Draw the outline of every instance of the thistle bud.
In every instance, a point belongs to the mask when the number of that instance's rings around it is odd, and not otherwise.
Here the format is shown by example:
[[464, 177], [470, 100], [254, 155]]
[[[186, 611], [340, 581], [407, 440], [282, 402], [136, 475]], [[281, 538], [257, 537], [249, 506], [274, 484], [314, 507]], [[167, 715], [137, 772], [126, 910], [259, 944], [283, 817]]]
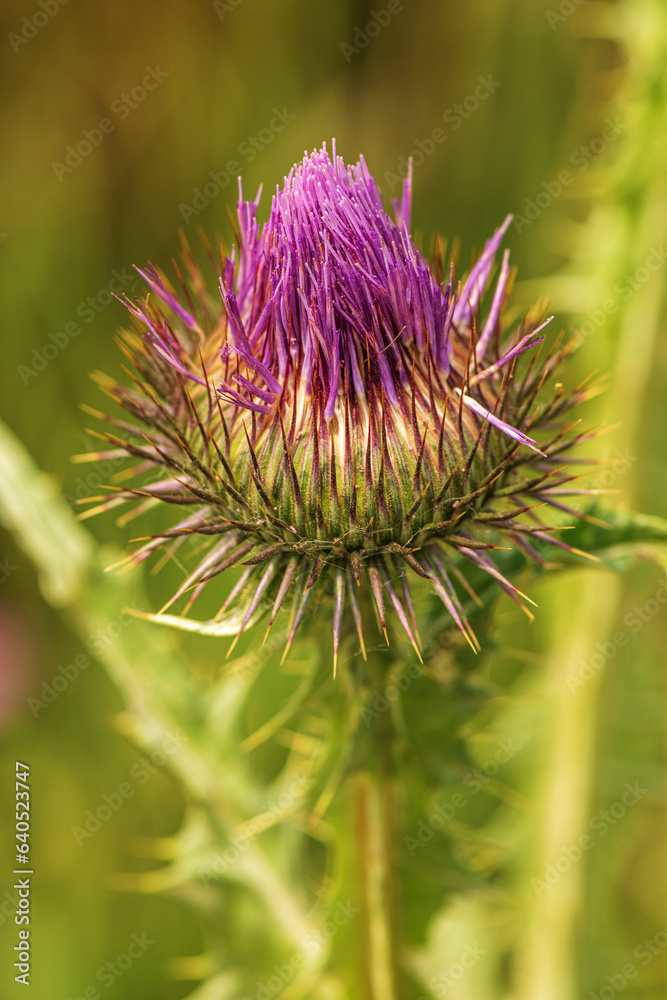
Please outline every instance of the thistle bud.
[[546, 323], [534, 310], [510, 329], [501, 316], [512, 278], [506, 250], [496, 273], [496, 258], [511, 217], [493, 234], [463, 281], [456, 281], [453, 265], [442, 280], [440, 259], [431, 267], [410, 237], [411, 176], [390, 218], [364, 160], [348, 168], [334, 148], [331, 160], [325, 146], [294, 167], [273, 199], [269, 219], [262, 227], [257, 220], [258, 199], [238, 202], [238, 246], [218, 264], [219, 295], [209, 288], [186, 250], [182, 295], [153, 267], [139, 271], [150, 290], [144, 301], [126, 302], [137, 326], [124, 345], [139, 375], [131, 388], [101, 377], [102, 386], [129, 412], [133, 422], [111, 420], [119, 431], [108, 440], [137, 460], [141, 485], [105, 497], [102, 508], [138, 500], [140, 511], [161, 502], [187, 509], [172, 529], [150, 537], [131, 558], [138, 562], [160, 547], [176, 548], [191, 534], [206, 542], [205, 553], [169, 604], [188, 594], [187, 611], [205, 583], [234, 566], [244, 571], [218, 614], [236, 608], [239, 634], [267, 613], [270, 628], [286, 600], [293, 604], [287, 647], [326, 581], [333, 596], [334, 663], [344, 615], [351, 610], [364, 650], [358, 588], [367, 588], [384, 634], [389, 607], [419, 653], [419, 636], [409, 588], [416, 575], [427, 580], [473, 648], [478, 645], [464, 613], [457, 587], [466, 586], [466, 565], [486, 571], [522, 606], [524, 597], [493, 563], [493, 549], [510, 543], [540, 561], [536, 540], [564, 546], [533, 515], [529, 525], [521, 515], [538, 504], [563, 508], [562, 454], [574, 441], [557, 422], [586, 392], [555, 396], [536, 410], [538, 391], [569, 348], [555, 349], [539, 365], [537, 359]]

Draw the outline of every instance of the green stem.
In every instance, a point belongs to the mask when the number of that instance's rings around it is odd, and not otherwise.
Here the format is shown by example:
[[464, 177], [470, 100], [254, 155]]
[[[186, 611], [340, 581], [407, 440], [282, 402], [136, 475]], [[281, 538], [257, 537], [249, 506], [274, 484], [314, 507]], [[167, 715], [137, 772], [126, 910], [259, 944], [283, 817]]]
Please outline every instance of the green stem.
[[[368, 768], [357, 776], [355, 794], [355, 838], [361, 911], [364, 925], [362, 936], [362, 979], [364, 995], [369, 1000], [398, 1000], [400, 993], [400, 942], [397, 897], [396, 862], [395, 854], [397, 819], [396, 783], [393, 749], [393, 729], [389, 712], [384, 712], [372, 721]], [[373, 696], [384, 689], [384, 666], [380, 655], [370, 652], [368, 664], [368, 676]]]

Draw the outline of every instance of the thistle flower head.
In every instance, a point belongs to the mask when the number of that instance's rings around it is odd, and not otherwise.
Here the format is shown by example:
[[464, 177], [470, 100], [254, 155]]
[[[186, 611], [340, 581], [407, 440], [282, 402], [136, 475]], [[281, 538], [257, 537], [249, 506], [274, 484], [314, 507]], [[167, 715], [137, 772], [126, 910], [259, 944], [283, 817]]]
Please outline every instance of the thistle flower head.
[[258, 199], [238, 202], [238, 246], [218, 263], [219, 290], [209, 289], [186, 248], [180, 293], [153, 266], [140, 272], [150, 290], [144, 301], [126, 302], [137, 327], [123, 345], [138, 373], [131, 388], [99, 376], [102, 385], [130, 414], [134, 423], [106, 418], [119, 432], [106, 435], [115, 451], [138, 459], [139, 486], [106, 495], [97, 510], [138, 500], [137, 513], [162, 502], [189, 509], [170, 530], [151, 536], [130, 559], [138, 562], [164, 546], [174, 550], [193, 534], [206, 543], [203, 556], [167, 607], [188, 593], [187, 612], [206, 582], [233, 566], [243, 570], [216, 619], [233, 621], [238, 635], [267, 612], [270, 628], [285, 602], [292, 604], [286, 638], [288, 648], [316, 593], [326, 587], [333, 595], [334, 658], [346, 607], [351, 611], [364, 650], [359, 597], [367, 589], [386, 637], [386, 609], [390, 606], [418, 652], [419, 638], [409, 588], [415, 574], [428, 581], [474, 649], [478, 644], [465, 617], [457, 587], [466, 587], [465, 565], [484, 569], [520, 604], [523, 596], [498, 570], [491, 556], [500, 536], [540, 561], [533, 539], [565, 545], [546, 532], [533, 513], [530, 525], [521, 515], [544, 502], [562, 508], [561, 454], [574, 442], [557, 421], [585, 392], [556, 396], [534, 412], [538, 390], [568, 349], [554, 349], [540, 366], [536, 360], [545, 324], [535, 311], [508, 329], [501, 316], [511, 278], [507, 250], [489, 289], [509, 217], [491, 238], [463, 281], [456, 281], [452, 265], [443, 281], [441, 252], [431, 267], [410, 237], [411, 177], [390, 218], [363, 159], [351, 168], [324, 147], [295, 166], [273, 198], [269, 219], [262, 227], [257, 220]]

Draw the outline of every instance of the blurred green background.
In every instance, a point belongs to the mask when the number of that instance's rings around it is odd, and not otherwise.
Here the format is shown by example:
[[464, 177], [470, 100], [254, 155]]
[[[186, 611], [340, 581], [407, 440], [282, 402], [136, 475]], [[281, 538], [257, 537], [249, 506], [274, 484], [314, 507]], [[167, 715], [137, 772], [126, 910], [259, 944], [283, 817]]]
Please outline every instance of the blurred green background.
[[[125, 320], [123, 308], [107, 291], [119, 273], [127, 295], [140, 292], [130, 266], [151, 260], [165, 268], [178, 253], [180, 226], [195, 246], [198, 229], [232, 238], [226, 208], [236, 200], [236, 182], [195, 201], [215, 173], [236, 160], [247, 197], [264, 182], [263, 219], [274, 187], [303, 152], [333, 138], [347, 162], [363, 154], [389, 200], [402, 161], [415, 155], [413, 227], [426, 250], [437, 232], [459, 240], [463, 263], [511, 210], [526, 221], [510, 228], [507, 241], [519, 273], [514, 300], [523, 305], [549, 294], [561, 327], [586, 333], [570, 379], [596, 368], [609, 375], [609, 390], [587, 407], [586, 422], [617, 425], [587, 451], [624, 461], [610, 467], [615, 503], [662, 515], [667, 481], [663, 444], [667, 427], [664, 245], [667, 229], [667, 33], [665, 4], [659, 0], [467, 0], [406, 0], [374, 38], [362, 33], [383, 1], [310, 4], [303, 0], [151, 3], [3, 0], [1, 41], [0, 286], [3, 338], [1, 416], [70, 499], [95, 493], [94, 466], [71, 465], [70, 456], [94, 445], [78, 404], [102, 405], [88, 371], [119, 373], [120, 357], [112, 335]], [[507, 650], [490, 668], [514, 695], [525, 727], [543, 735], [517, 765], [530, 823], [516, 834], [516, 877], [525, 917], [524, 933], [498, 996], [535, 1000], [596, 996], [641, 942], [667, 926], [664, 607], [635, 629], [626, 618], [654, 596], [663, 577], [654, 560], [617, 577], [595, 567], [528, 583], [540, 609], [535, 625], [525, 625], [503, 601], [495, 611]], [[167, 768], [159, 768], [98, 833], [77, 846], [71, 828], [124, 782], [142, 756], [121, 733], [123, 701], [97, 660], [35, 719], [26, 701], [86, 648], [42, 597], [33, 567], [10, 533], [0, 530], [0, 714], [2, 815], [10, 817], [14, 759], [30, 763], [34, 810], [34, 994], [42, 1000], [82, 996], [101, 966], [125, 951], [134, 932], [156, 942], [110, 989], [119, 997], [167, 1000], [187, 995], [193, 984], [177, 979], [172, 959], [202, 952], [202, 929], [195, 913], [183, 899], [125, 892], [117, 873], [143, 870], [139, 838], [170, 836], [181, 822], [185, 804]], [[609, 831], [572, 878], [540, 897], [529, 884], [593, 816], [617, 801], [626, 781], [649, 789], [629, 815]], [[563, 686], [563, 678], [620, 629], [629, 637], [578, 699]], [[667, 947], [621, 992], [651, 1000], [667, 995]], [[189, 639], [182, 644], [195, 672], [205, 678], [217, 670], [224, 656], [217, 640]], [[11, 973], [15, 927], [10, 917], [0, 927], [0, 974], [3, 996], [20, 995]], [[106, 516], [88, 524], [99, 541], [122, 546], [135, 532]], [[6, 822], [0, 847], [0, 892], [11, 892], [11, 824]], [[68, 153], [105, 119], [114, 124], [80, 160]], [[157, 609], [170, 586], [170, 575], [149, 582], [146, 609]], [[476, 99], [481, 79], [493, 81], [491, 96]], [[557, 195], [559, 174], [565, 169], [574, 177]], [[287, 122], [281, 131], [271, 130], [277, 108]], [[140, 90], [149, 70], [156, 89]], [[439, 145], [430, 138], [439, 127], [447, 136]]]

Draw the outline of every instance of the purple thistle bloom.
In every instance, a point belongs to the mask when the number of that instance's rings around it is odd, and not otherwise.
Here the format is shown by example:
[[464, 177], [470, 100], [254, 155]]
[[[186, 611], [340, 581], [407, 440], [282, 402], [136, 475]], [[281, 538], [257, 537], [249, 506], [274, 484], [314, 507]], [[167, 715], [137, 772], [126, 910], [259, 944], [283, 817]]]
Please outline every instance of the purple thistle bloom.
[[[352, 611], [363, 652], [362, 618], [355, 590], [363, 582], [386, 637], [385, 607], [390, 607], [418, 653], [420, 645], [408, 582], [415, 575], [426, 578], [474, 649], [478, 647], [452, 580], [465, 582], [465, 564], [488, 573], [520, 604], [525, 596], [503, 577], [489, 554], [502, 536], [539, 560], [526, 535], [554, 541], [532, 513], [533, 527], [518, 519], [536, 502], [561, 507], [551, 496], [568, 479], [557, 475], [564, 451], [577, 441], [559, 433], [558, 419], [587, 392], [552, 399], [535, 415], [532, 410], [543, 381], [569, 351], [555, 349], [540, 367], [535, 362], [545, 323], [532, 313], [510, 333], [502, 328], [502, 311], [511, 275], [506, 251], [488, 307], [483, 307], [509, 217], [489, 240], [464, 281], [440, 280], [442, 260], [435, 261], [435, 274], [410, 237], [411, 177], [407, 178], [392, 221], [363, 159], [351, 168], [324, 147], [293, 168], [274, 196], [266, 225], [257, 223], [258, 200], [238, 202], [239, 248], [217, 266], [221, 298], [215, 303], [188, 251], [183, 255], [188, 274], [181, 297], [155, 268], [140, 272], [155, 297], [128, 304], [139, 333], [126, 336], [139, 376], [135, 389], [105, 380], [101, 384], [138, 422], [137, 426], [107, 418], [122, 431], [108, 440], [139, 460], [144, 485], [105, 497], [101, 508], [141, 498], [140, 510], [165, 502], [196, 509], [173, 528], [150, 538], [131, 558], [138, 561], [162, 546], [175, 548], [194, 533], [211, 546], [170, 603], [191, 591], [187, 611], [206, 581], [235, 565], [245, 570], [218, 615], [236, 607], [239, 634], [267, 611], [271, 626], [288, 596], [293, 598], [287, 648], [306, 614], [313, 589], [332, 584], [335, 664], [346, 605]], [[527, 351], [532, 359], [520, 380], [515, 374]]]

